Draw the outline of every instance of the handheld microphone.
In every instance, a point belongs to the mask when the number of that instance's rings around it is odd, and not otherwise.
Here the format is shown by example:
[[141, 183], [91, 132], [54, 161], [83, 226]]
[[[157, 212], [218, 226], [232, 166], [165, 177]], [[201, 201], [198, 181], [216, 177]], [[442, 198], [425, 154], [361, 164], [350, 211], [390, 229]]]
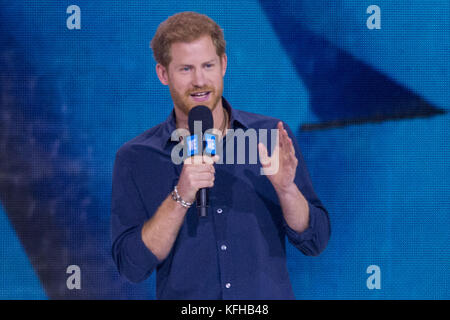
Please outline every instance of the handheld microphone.
[[[188, 139], [188, 144], [192, 144], [193, 147], [189, 147], [190, 151], [189, 154], [192, 155], [196, 154], [203, 155], [204, 145], [203, 137], [206, 131], [213, 128], [213, 119], [211, 111], [208, 107], [201, 105], [196, 106], [189, 111], [188, 118], [189, 130], [191, 135]], [[209, 195], [208, 188], [202, 188], [198, 190], [196, 197], [196, 205], [199, 217], [206, 217], [209, 204]]]

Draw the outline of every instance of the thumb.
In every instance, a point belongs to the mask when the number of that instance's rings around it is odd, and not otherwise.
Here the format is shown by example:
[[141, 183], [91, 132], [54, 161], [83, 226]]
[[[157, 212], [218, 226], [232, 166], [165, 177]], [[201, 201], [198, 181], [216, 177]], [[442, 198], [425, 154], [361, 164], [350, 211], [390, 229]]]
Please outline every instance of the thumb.
[[203, 159], [204, 163], [211, 164], [217, 163], [220, 159], [221, 158], [217, 155], [211, 156], [207, 155], [203, 155]]
[[270, 162], [270, 158], [268, 157], [268, 153], [266, 148], [263, 143], [258, 143], [258, 149], [260, 161], [263, 167], [269, 166]]

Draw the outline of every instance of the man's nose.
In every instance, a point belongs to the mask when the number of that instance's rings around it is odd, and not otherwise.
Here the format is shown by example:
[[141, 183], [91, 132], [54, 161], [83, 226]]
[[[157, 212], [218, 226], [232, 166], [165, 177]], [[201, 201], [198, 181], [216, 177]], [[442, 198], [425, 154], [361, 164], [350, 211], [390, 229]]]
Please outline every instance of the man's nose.
[[193, 77], [192, 81], [194, 86], [198, 87], [202, 87], [206, 85], [206, 79], [204, 73], [205, 72], [201, 69], [198, 69], [193, 72]]

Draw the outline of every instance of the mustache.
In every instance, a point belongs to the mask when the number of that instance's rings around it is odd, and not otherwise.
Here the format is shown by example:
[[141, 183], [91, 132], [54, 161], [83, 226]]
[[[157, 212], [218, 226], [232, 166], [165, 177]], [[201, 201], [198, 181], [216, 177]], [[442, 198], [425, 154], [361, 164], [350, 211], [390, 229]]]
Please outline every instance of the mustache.
[[209, 92], [214, 92], [214, 88], [208, 87], [204, 87], [199, 89], [194, 89], [187, 92], [187, 94], [188, 96], [192, 94], [201, 93], [199, 92], [204, 92], [208, 91]]

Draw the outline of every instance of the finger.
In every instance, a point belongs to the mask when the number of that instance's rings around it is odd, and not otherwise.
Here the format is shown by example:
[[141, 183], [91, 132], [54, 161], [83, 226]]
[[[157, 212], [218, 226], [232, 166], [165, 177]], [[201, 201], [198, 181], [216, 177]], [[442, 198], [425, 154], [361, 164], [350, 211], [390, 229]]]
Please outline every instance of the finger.
[[216, 163], [220, 160], [220, 159], [219, 155], [214, 155], [212, 158], [215, 164]]
[[292, 140], [289, 136], [287, 131], [285, 130], [284, 129], [285, 139], [286, 143], [285, 143], [288, 149], [292, 149], [291, 148], [293, 145]]
[[208, 164], [212, 164], [210, 165], [217, 163], [220, 159], [221, 158], [217, 155], [212, 156], [208, 155], [203, 155], [202, 161], [204, 162], [202, 163]]
[[288, 135], [287, 131], [283, 130], [281, 134], [281, 137], [282, 143], [280, 143], [280, 148], [281, 156], [284, 160], [288, 161], [292, 161], [295, 156], [295, 151], [293, 145], [292, 140]]
[[285, 130], [282, 122], [280, 121], [278, 124], [278, 133], [279, 131], [278, 138], [279, 142], [278, 143], [281, 149], [283, 149], [285, 147], [286, 143], [286, 139]]
[[189, 164], [187, 165], [194, 164], [202, 164], [203, 162], [203, 156], [199, 155], [193, 155], [195, 156], [188, 157], [184, 160], [184, 164]]
[[280, 143], [280, 148], [282, 153], [284, 154], [288, 148], [289, 145], [288, 144], [289, 142], [287, 137], [286, 136], [284, 131], [282, 129], [280, 132], [280, 139], [279, 137]]
[[215, 155], [216, 156], [212, 157], [209, 155], [196, 155], [189, 157], [184, 160], [184, 164], [195, 164], [197, 165], [202, 164], [206, 164], [211, 165], [218, 161], [220, 159], [219, 156]]
[[279, 121], [277, 127], [278, 125], [278, 130], [282, 132], [283, 135], [288, 136], [288, 134], [286, 130], [282, 121]]
[[283, 122], [281, 121], [280, 120], [277, 124], [277, 126], [280, 131], [284, 129]]
[[284, 148], [286, 152], [287, 153], [291, 153], [293, 150], [293, 144], [292, 140], [287, 134], [287, 132], [286, 132], [282, 135], [284, 135]]
[[190, 166], [189, 170], [192, 172], [197, 173], [215, 173], [215, 169], [213, 165], [211, 164], [198, 164], [200, 165], [196, 165]]
[[268, 153], [266, 148], [263, 143], [259, 143], [258, 146], [258, 150], [260, 161], [263, 167], [266, 166], [268, 166], [270, 163], [270, 158], [268, 157]]
[[295, 160], [296, 162], [297, 159], [295, 155], [295, 152], [289, 152], [289, 155], [288, 156], [290, 160], [294, 161]]
[[286, 131], [282, 125], [283, 129], [281, 130], [282, 144], [281, 142], [282, 147], [286, 150], [286, 152], [290, 153], [294, 151], [293, 143], [291, 138], [290, 138], [288, 133], [287, 130]]
[[283, 125], [281, 131], [282, 142], [283, 146], [289, 145], [288, 144], [289, 136], [287, 132], [284, 128]]
[[283, 121], [279, 121], [277, 125], [278, 128], [280, 133], [279, 135], [280, 143], [280, 149], [282, 149], [282, 153], [287, 156], [296, 158], [295, 157], [295, 151], [292, 140], [289, 136], [288, 132], [287, 131], [284, 127]]
[[293, 163], [293, 165], [296, 165], [297, 163], [297, 159], [295, 155], [295, 150], [293, 146], [292, 140], [289, 140], [289, 147], [286, 149], [288, 149], [286, 153], [287, 159], [288, 161]]
[[214, 186], [214, 181], [207, 180], [204, 180], [196, 182], [195, 186], [197, 186], [195, 187], [199, 189], [202, 188], [210, 188]]
[[215, 169], [213, 165], [212, 164], [200, 163], [201, 164], [190, 163], [194, 160], [186, 160], [184, 164], [185, 168], [191, 172], [195, 173], [196, 174], [204, 172], [205, 173], [210, 173], [215, 174]]
[[214, 162], [213, 157], [212, 157], [209, 155], [203, 155], [203, 162], [207, 164], [213, 164]]
[[290, 152], [295, 158], [295, 150], [294, 145], [291, 139], [290, 140]]
[[199, 172], [201, 173], [196, 173], [195, 176], [196, 181], [213, 181], [215, 179], [214, 174], [213, 174], [210, 172]]
[[214, 164], [217, 163], [220, 158], [217, 154], [211, 157], [212, 156], [206, 155], [204, 157], [204, 161], [208, 166], [207, 165], [206, 169], [213, 173], [215, 173], [215, 171]]
[[279, 129], [278, 133], [279, 132], [276, 138], [275, 145], [275, 146], [272, 152], [271, 153], [271, 157], [278, 157], [281, 150], [282, 153], [284, 145], [283, 144], [283, 139], [281, 131]]

